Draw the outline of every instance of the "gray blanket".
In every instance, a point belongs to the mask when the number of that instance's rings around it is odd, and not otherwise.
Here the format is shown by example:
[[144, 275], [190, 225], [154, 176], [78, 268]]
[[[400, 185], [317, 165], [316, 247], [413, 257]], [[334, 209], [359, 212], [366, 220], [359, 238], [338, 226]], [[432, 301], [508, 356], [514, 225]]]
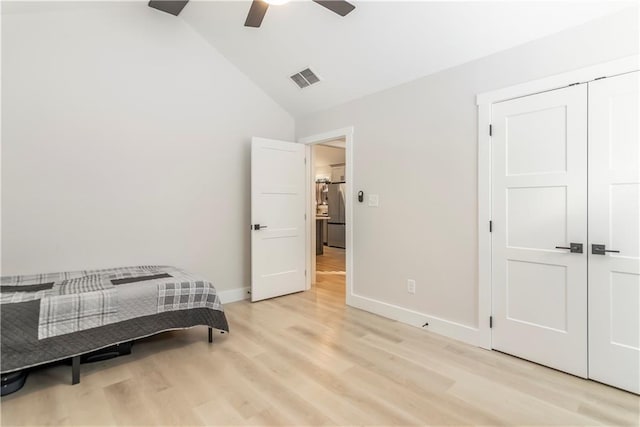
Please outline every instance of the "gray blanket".
[[7, 372], [80, 354], [167, 330], [203, 325], [226, 331], [228, 327], [219, 298], [213, 285], [202, 278], [175, 267], [163, 266], [137, 266], [100, 270], [68, 272], [27, 276], [7, 276], [0, 279], [0, 309], [1, 317], [0, 346], [1, 358], [0, 372]]

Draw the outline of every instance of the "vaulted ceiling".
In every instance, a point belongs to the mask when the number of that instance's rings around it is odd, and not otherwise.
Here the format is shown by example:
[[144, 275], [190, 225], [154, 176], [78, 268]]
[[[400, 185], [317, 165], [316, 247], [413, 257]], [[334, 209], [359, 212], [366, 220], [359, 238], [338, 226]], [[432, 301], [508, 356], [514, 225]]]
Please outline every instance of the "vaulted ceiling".
[[[309, 0], [294, 0], [281, 6], [270, 6], [260, 28], [245, 28], [244, 23], [251, 4], [250, 0], [219, 1], [215, 0], [191, 0], [177, 17], [166, 14], [161, 18], [180, 20], [190, 26], [208, 42], [292, 115], [297, 117], [328, 108], [467, 62], [615, 13], [638, 13], [638, 4], [635, 0], [509, 1], [351, 1], [357, 8], [343, 18]], [[41, 2], [3, 2], [2, 12], [54, 11], [64, 9], [93, 10], [103, 8], [119, 8], [120, 2], [105, 1]], [[288, 77], [309, 67], [322, 79], [319, 83], [300, 90]], [[147, 7], [147, 0], [136, 0], [140, 7], [157, 14], [165, 13]]]
[[[284, 5], [270, 7], [260, 29], [243, 26], [251, 1], [197, 1], [191, 0], [178, 17], [190, 25], [237, 67], [293, 115], [300, 116], [330, 107], [457, 65], [543, 37], [629, 7], [634, 2], [602, 1], [524, 2], [520, 1], [466, 2], [439, 1], [353, 1], [357, 8], [345, 17], [341, 17], [308, 0], [293, 1]], [[301, 90], [288, 77], [310, 66], [321, 78], [323, 82]]]

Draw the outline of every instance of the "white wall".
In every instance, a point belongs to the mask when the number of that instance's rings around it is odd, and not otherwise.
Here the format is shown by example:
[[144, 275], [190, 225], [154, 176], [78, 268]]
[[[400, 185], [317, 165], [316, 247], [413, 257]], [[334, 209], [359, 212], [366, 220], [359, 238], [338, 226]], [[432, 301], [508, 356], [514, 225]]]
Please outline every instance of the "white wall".
[[291, 141], [294, 131], [293, 119], [180, 19], [147, 7], [145, 2], [77, 3], [2, 5], [2, 274], [17, 274], [141, 264], [172, 264], [206, 274], [220, 290], [249, 286], [249, 213], [250, 137], [254, 135]]
[[[609, 17], [393, 88], [296, 121], [296, 136], [303, 137], [354, 125], [354, 190], [380, 194], [380, 207], [374, 209], [354, 201], [354, 293], [372, 299], [377, 311], [403, 318], [399, 313], [424, 314], [473, 328], [478, 326], [477, 225], [477, 121], [475, 94], [638, 53], [638, 28], [637, 9]], [[406, 281], [411, 278], [417, 281], [416, 295], [407, 294]]]

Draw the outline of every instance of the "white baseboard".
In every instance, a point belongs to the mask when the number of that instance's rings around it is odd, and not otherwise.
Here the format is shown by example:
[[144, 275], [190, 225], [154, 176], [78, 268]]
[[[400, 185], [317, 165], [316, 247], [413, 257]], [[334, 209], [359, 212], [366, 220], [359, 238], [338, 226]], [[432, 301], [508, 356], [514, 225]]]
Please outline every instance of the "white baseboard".
[[[426, 330], [476, 346], [487, 348], [486, 338], [480, 329], [469, 326], [422, 313], [360, 295], [351, 294], [347, 300], [347, 305]], [[244, 287], [220, 291], [219, 290], [218, 294], [223, 304], [227, 304], [238, 301], [249, 299], [249, 287]], [[422, 327], [427, 322], [428, 326]]]
[[236, 288], [227, 290], [219, 291], [218, 295], [222, 303], [225, 304], [243, 300], [249, 298], [249, 293], [250, 287], [244, 287], [242, 288]]
[[[370, 298], [352, 294], [348, 300], [348, 305], [385, 317], [426, 330], [473, 345], [483, 347], [483, 335], [479, 329], [451, 321], [428, 315], [398, 306], [380, 301]], [[429, 326], [422, 326], [427, 322]]]

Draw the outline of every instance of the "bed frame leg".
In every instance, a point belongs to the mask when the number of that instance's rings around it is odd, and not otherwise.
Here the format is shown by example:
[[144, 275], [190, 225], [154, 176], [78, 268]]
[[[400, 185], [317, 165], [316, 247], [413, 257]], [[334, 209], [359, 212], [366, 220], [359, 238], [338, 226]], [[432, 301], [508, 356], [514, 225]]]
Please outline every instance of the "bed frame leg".
[[74, 356], [72, 359], [72, 385], [77, 385], [80, 381], [80, 356]]
[[209, 327], [208, 330], [208, 342], [211, 343], [213, 342], [213, 328]]

